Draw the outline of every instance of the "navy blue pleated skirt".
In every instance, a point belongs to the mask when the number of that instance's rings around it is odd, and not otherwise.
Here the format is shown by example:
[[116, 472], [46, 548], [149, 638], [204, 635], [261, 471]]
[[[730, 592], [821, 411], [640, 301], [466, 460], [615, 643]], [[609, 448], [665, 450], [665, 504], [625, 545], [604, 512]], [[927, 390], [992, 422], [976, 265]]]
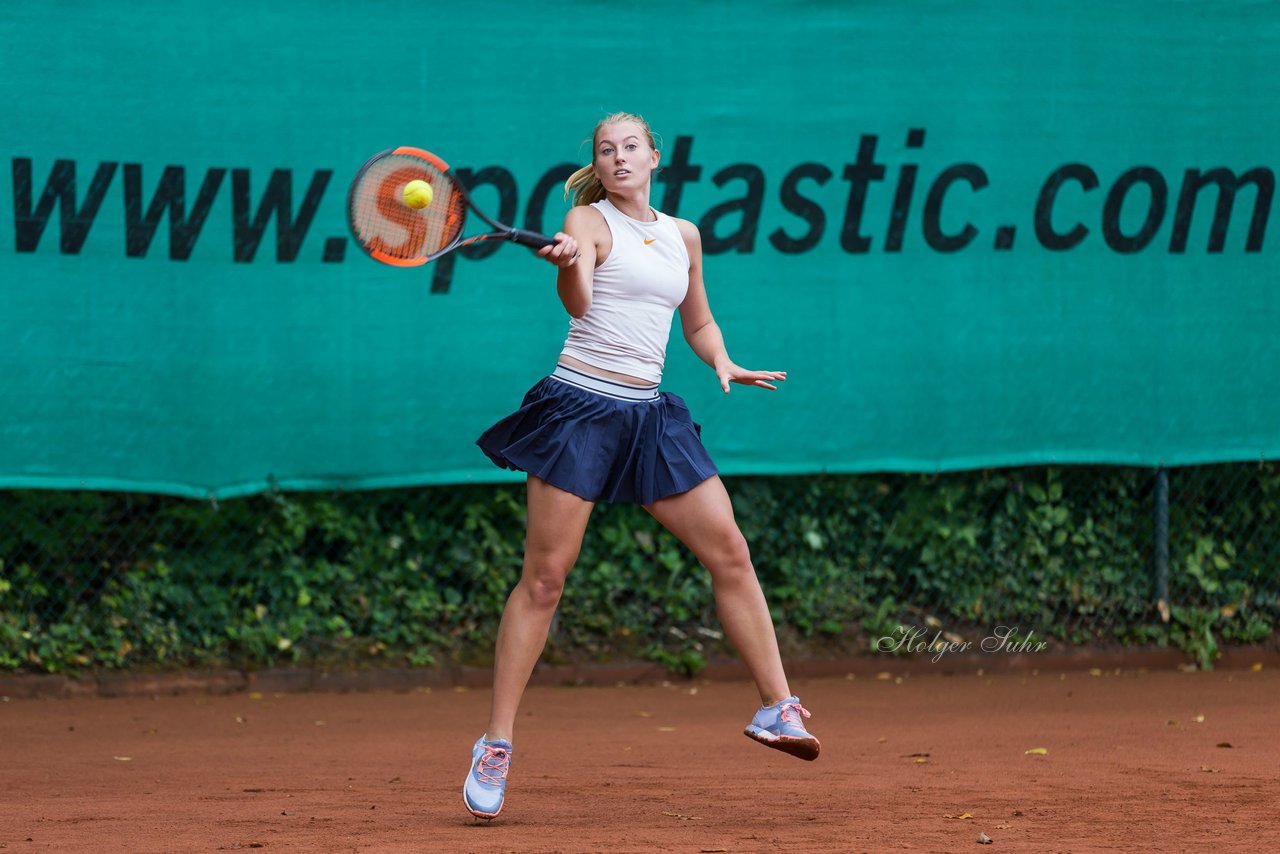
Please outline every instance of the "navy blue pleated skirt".
[[519, 409], [483, 433], [476, 444], [499, 467], [524, 471], [589, 501], [644, 504], [687, 491], [718, 472], [700, 440], [700, 426], [694, 423], [685, 402], [677, 395], [613, 383], [559, 365], [554, 374], [541, 380], [527, 392]]

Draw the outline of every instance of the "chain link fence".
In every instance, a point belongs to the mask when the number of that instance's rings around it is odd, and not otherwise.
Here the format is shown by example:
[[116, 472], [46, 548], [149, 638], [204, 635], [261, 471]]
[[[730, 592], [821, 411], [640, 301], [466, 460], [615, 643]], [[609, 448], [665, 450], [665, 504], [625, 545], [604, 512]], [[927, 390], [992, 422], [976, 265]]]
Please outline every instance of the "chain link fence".
[[[1004, 630], [1007, 643], [1106, 646], [1175, 645], [1207, 667], [1222, 644], [1274, 643], [1280, 618], [1280, 468], [1268, 462], [1159, 470], [1109, 467], [1042, 467], [924, 475], [901, 474], [727, 479], [727, 484], [789, 656], [921, 651], [920, 643], [968, 645]], [[519, 574], [524, 516], [522, 484], [324, 494], [266, 494], [214, 504], [145, 494], [0, 492], [0, 668], [14, 672], [224, 666], [486, 663], [502, 604]], [[564, 660], [649, 659], [690, 673], [726, 650], [719, 635], [709, 581], [690, 554], [637, 507], [598, 507], [552, 633], [548, 656]]]

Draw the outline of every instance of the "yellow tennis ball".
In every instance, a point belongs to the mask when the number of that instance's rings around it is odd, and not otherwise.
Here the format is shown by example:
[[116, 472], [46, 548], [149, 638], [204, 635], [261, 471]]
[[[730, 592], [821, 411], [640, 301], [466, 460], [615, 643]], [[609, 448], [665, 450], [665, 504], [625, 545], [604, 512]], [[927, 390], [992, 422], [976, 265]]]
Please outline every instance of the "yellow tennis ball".
[[405, 204], [410, 208], [421, 209], [431, 204], [433, 197], [433, 189], [431, 183], [418, 179], [408, 181], [404, 188], [403, 195]]

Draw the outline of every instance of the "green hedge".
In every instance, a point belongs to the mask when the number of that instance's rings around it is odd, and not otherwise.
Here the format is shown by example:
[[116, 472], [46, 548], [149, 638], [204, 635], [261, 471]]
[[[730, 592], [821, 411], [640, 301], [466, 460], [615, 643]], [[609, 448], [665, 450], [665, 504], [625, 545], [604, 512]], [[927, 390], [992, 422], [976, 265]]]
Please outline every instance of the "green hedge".
[[[501, 606], [519, 574], [524, 518], [523, 486], [465, 486], [350, 494], [273, 494], [212, 505], [170, 498], [100, 493], [0, 492], [0, 668], [43, 672], [182, 667], [349, 666], [488, 662]], [[975, 641], [1000, 624], [1058, 644], [1175, 644], [1209, 667], [1220, 642], [1257, 642], [1273, 637], [1280, 615], [1273, 560], [1280, 512], [1280, 474], [1273, 465], [1177, 470], [1172, 477], [1170, 600], [1167, 622], [1153, 603], [1152, 471], [1109, 468], [1044, 468], [948, 474], [729, 479], [728, 485], [788, 655], [815, 656], [861, 652], [902, 624]], [[652, 660], [689, 674], [723, 653], [707, 575], [684, 548], [637, 507], [598, 506], [553, 628], [547, 654], [554, 661]]]

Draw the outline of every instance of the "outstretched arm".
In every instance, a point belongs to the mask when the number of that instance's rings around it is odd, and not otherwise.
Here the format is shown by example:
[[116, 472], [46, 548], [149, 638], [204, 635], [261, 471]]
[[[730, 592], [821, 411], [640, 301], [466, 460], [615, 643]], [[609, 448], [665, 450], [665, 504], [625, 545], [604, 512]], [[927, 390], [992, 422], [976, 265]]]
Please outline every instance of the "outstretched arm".
[[696, 226], [689, 222], [676, 219], [687, 248], [690, 260], [689, 289], [680, 310], [685, 339], [696, 355], [715, 370], [723, 391], [728, 394], [732, 382], [776, 391], [775, 381], [786, 381], [786, 371], [765, 371], [744, 369], [732, 361], [727, 353], [722, 334], [711, 313], [702, 274], [702, 251], [700, 235]]
[[600, 249], [600, 228], [604, 219], [593, 207], [575, 206], [567, 212], [564, 223], [564, 231], [556, 235], [557, 244], [539, 250], [537, 254], [558, 267], [557, 290], [563, 305], [571, 316], [579, 318], [586, 314], [591, 305], [593, 275]]

